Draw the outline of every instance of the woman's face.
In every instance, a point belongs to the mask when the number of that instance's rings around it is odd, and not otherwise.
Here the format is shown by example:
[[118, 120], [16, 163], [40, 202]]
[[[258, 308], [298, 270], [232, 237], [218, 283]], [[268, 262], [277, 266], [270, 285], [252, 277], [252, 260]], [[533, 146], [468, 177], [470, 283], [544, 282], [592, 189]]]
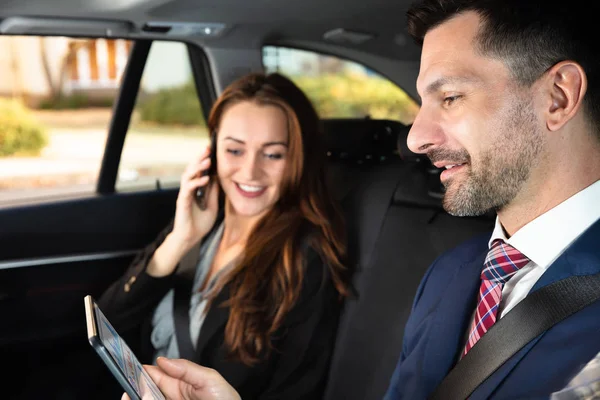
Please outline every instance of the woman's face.
[[260, 105], [249, 101], [245, 101], [229, 106], [221, 117], [217, 138], [217, 173], [230, 210], [239, 216], [254, 217], [262, 216], [272, 208], [280, 198], [281, 187], [288, 156], [288, 129], [287, 118], [283, 110], [278, 107], [269, 105]]

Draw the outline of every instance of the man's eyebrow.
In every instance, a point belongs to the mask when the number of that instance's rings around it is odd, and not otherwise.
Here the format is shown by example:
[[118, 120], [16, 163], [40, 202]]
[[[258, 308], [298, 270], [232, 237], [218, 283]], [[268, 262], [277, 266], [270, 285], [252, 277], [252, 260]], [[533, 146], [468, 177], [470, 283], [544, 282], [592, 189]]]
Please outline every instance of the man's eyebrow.
[[471, 76], [448, 76], [444, 77], [440, 77], [428, 85], [425, 90], [425, 94], [431, 94], [435, 93], [440, 90], [440, 88], [447, 84], [466, 83], [474, 83], [480, 80], [476, 78]]

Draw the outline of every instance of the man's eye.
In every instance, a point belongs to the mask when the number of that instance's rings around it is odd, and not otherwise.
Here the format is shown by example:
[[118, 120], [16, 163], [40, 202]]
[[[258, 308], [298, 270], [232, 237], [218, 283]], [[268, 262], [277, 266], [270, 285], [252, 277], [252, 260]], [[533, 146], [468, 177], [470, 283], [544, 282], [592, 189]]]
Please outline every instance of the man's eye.
[[457, 100], [461, 97], [463, 97], [459, 95], [454, 95], [456, 96], [449, 96], [444, 98], [444, 104], [448, 106], [455, 102]]

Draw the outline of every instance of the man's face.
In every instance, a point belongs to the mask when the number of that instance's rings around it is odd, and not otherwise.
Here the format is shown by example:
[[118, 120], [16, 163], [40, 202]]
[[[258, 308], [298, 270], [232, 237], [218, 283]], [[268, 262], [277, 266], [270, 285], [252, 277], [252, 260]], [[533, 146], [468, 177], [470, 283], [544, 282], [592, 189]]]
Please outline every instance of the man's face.
[[521, 87], [515, 82], [506, 66], [501, 60], [485, 57], [477, 53], [474, 39], [478, 31], [480, 19], [476, 13], [468, 12], [451, 19], [428, 32], [424, 41], [417, 87], [422, 99], [422, 105], [408, 137], [408, 146], [414, 152], [427, 154], [436, 167], [445, 169], [440, 176], [445, 188], [444, 207], [449, 213], [459, 216], [470, 216], [479, 215], [493, 209], [500, 210], [520, 195], [543, 146], [542, 128], [535, 113], [533, 99], [529, 89]]

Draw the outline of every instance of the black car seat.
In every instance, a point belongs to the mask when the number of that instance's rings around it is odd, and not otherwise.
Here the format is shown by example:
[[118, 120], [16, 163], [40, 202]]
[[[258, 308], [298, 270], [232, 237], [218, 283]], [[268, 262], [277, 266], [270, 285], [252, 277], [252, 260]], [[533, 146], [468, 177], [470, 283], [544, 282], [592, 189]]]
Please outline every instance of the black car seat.
[[411, 309], [413, 297], [422, 277], [431, 263], [441, 254], [477, 234], [489, 231], [493, 228], [494, 218], [488, 215], [475, 218], [460, 218], [451, 216], [442, 209], [443, 188], [439, 181], [440, 170], [432, 166], [426, 157], [410, 152], [405, 145], [409, 127], [395, 121], [379, 120], [338, 119], [323, 121], [328, 145], [330, 177], [333, 189], [340, 199], [347, 221], [349, 248], [352, 259], [353, 281], [358, 296], [346, 300], [340, 322], [325, 395], [326, 400], [359, 400], [382, 399], [401, 352], [404, 327]]

